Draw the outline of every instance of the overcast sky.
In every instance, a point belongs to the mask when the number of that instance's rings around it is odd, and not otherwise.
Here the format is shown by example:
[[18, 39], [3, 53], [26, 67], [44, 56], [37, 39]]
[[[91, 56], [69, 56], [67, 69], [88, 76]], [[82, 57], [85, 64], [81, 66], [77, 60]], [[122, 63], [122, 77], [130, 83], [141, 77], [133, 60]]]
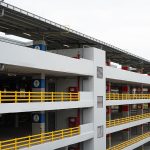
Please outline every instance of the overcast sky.
[[145, 58], [150, 59], [150, 0], [6, 0], [4, 1], [14, 5], [51, 20], [74, 29], [81, 32], [94, 37], [128, 51]]

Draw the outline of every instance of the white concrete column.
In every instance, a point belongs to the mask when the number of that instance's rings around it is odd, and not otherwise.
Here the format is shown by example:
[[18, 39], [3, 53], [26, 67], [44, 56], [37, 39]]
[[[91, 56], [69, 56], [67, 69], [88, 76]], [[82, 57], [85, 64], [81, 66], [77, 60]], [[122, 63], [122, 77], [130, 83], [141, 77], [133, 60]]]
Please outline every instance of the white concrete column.
[[143, 72], [144, 68], [137, 68], [137, 73], [139, 73], [143, 74]]
[[[128, 117], [130, 114], [129, 110], [130, 112], [129, 107], [129, 105], [123, 105], [122, 108], [122, 116], [124, 117]], [[129, 94], [130, 89], [129, 85], [125, 85], [123, 86], [122, 87], [122, 93], [125, 94]]]
[[[43, 111], [41, 112], [34, 112], [32, 115], [32, 134], [37, 134], [46, 132], [45, 131], [45, 112]], [[37, 75], [33, 76], [32, 81], [32, 91], [35, 92], [45, 92], [45, 75], [43, 74], [39, 74], [41, 75]]]
[[[122, 107], [123, 117], [129, 117], [130, 112], [129, 109], [129, 105], [123, 105]], [[123, 140], [129, 140], [131, 135], [130, 134], [130, 129], [129, 128], [124, 130], [123, 131]]]
[[111, 93], [111, 83], [112, 82], [108, 81], [106, 83], [106, 93]]
[[[130, 105], [123, 105], [122, 108], [122, 117], [129, 117], [131, 113], [130, 112]], [[129, 140], [131, 135], [129, 134], [131, 133], [129, 128], [124, 130], [123, 131], [123, 138], [122, 136], [123, 140]], [[128, 94], [130, 90], [130, 89], [129, 85], [126, 85], [122, 87], [122, 93], [124, 94]]]
[[[123, 117], [129, 117], [130, 115], [130, 106], [128, 105], [123, 105], [122, 108], [123, 115], [122, 113]], [[131, 136], [131, 130], [132, 129], [128, 128], [124, 130], [123, 131], [123, 140], [129, 140]]]
[[143, 104], [137, 104], [137, 115], [139, 115], [143, 114]]
[[106, 60], [106, 65], [109, 66], [111, 66], [111, 60], [109, 59]]
[[122, 117], [129, 117], [130, 114], [129, 105], [123, 105], [122, 108]]
[[148, 111], [150, 114], [150, 102], [148, 105]]
[[19, 114], [17, 112], [15, 115], [15, 128], [18, 128], [19, 126]]
[[106, 138], [107, 138], [106, 141], [107, 139], [106, 143], [107, 141], [106, 145], [107, 143], [107, 148], [110, 148], [112, 145], [112, 135], [110, 134], [108, 134]]
[[[111, 112], [111, 106], [107, 106], [109, 107], [106, 107], [106, 119], [107, 121], [111, 120], [111, 114], [112, 110]], [[106, 137], [106, 144], [107, 148], [110, 148], [111, 146], [111, 134], [108, 134]], [[111, 93], [111, 83], [112, 82], [108, 81], [106, 83], [106, 93]], [[110, 64], [106, 64], [109, 65], [110, 67]], [[110, 63], [109, 60], [108, 63]]]
[[[137, 115], [142, 115], [143, 113], [143, 104], [137, 104]], [[141, 126], [137, 126], [137, 134], [143, 134], [143, 125], [139, 125]]]
[[129, 140], [131, 136], [130, 132], [130, 128], [126, 128], [128, 129], [125, 129], [122, 131], [123, 133], [122, 139], [126, 141], [127, 140]]
[[106, 109], [106, 117], [107, 121], [111, 120], [111, 112], [112, 114], [111, 106], [107, 106]]
[[[105, 52], [95, 48], [90, 48], [90, 51], [94, 53], [90, 54], [93, 55], [93, 66], [94, 74], [93, 72], [92, 83], [88, 86], [90, 86], [93, 92], [93, 110], [91, 115], [93, 124], [94, 124], [94, 136], [93, 140], [87, 141], [89, 142], [88, 146], [83, 145], [84, 149], [85, 150], [98, 150], [100, 149], [105, 150], [106, 148], [106, 103], [106, 94], [105, 96], [106, 90], [106, 85], [105, 68], [106, 64], [104, 63], [106, 62], [105, 57]], [[98, 107], [98, 97], [101, 97], [102, 99], [103, 105], [102, 107]]]

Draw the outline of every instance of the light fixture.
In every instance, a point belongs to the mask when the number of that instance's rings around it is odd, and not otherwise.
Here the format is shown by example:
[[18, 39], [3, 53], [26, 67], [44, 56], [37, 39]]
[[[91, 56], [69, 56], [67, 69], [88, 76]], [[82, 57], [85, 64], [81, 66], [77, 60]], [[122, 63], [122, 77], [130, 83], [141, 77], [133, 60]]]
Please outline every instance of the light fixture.
[[31, 36], [31, 35], [27, 33], [23, 33], [24, 35]]
[[69, 48], [70, 46], [66, 44], [65, 44], [62, 46]]
[[16, 76], [16, 74], [12, 73], [8, 73], [8, 76]]

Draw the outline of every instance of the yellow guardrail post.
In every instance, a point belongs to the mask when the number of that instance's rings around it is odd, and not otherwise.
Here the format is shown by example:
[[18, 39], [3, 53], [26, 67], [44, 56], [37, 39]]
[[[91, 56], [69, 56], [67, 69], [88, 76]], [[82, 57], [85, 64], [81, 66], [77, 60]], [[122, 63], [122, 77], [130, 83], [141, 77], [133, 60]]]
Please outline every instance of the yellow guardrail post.
[[41, 138], [40, 136], [41, 145], [43, 142], [43, 133], [41, 133]]
[[80, 99], [80, 92], [78, 92], [78, 100], [77, 101], [81, 100]]
[[61, 101], [64, 101], [64, 94], [65, 93], [61, 92]]
[[17, 91], [15, 91], [15, 103], [17, 103]]
[[2, 97], [2, 92], [0, 90], [0, 103], [2, 103], [2, 98], [1, 95]]
[[78, 127], [78, 134], [80, 134], [80, 127]]
[[62, 140], [64, 137], [64, 131], [62, 129]]
[[123, 100], [123, 92], [121, 95], [121, 100]]
[[72, 128], [70, 128], [70, 136], [72, 136], [72, 132], [73, 134], [72, 129]]
[[15, 145], [14, 149], [17, 150], [17, 138], [15, 138]]
[[41, 98], [41, 103], [42, 101], [42, 91], [40, 94]]
[[71, 91], [69, 95], [71, 95], [69, 97], [70, 102], [71, 100], [72, 94]]
[[2, 142], [0, 140], [0, 150], [2, 149]]
[[117, 98], [119, 101], [120, 97], [119, 99], [119, 94], [117, 94]]
[[54, 131], [52, 131], [52, 141], [54, 141]]
[[29, 104], [31, 101], [30, 102], [31, 98], [30, 96], [31, 96], [29, 91], [28, 96], [28, 100]]
[[28, 141], [29, 139], [28, 144], [29, 142], [28, 147], [31, 147], [31, 136], [29, 136]]
[[52, 103], [54, 100], [53, 96], [54, 94], [55, 93], [51, 92], [51, 99]]

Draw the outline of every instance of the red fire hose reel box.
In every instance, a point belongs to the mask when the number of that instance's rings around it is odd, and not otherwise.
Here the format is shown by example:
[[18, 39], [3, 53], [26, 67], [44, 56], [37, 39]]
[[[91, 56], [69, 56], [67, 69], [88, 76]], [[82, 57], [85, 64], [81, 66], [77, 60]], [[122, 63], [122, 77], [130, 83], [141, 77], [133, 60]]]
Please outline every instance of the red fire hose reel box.
[[106, 114], [111, 114], [112, 112], [111, 108], [108, 108], [107, 106], [106, 110]]
[[129, 70], [129, 66], [122, 66], [122, 69], [125, 70]]
[[76, 127], [80, 125], [80, 118], [78, 117], [69, 117], [68, 122], [69, 120], [69, 128], [71, 128]]
[[78, 91], [78, 87], [69, 87], [69, 92], [77, 93]]
[[[69, 92], [72, 93], [78, 93], [78, 87], [69, 87]], [[78, 95], [76, 94], [71, 94], [72, 101], [73, 100], [78, 100]]]
[[122, 88], [122, 92], [128, 93], [129, 91], [129, 87], [127, 86], [123, 86]]

